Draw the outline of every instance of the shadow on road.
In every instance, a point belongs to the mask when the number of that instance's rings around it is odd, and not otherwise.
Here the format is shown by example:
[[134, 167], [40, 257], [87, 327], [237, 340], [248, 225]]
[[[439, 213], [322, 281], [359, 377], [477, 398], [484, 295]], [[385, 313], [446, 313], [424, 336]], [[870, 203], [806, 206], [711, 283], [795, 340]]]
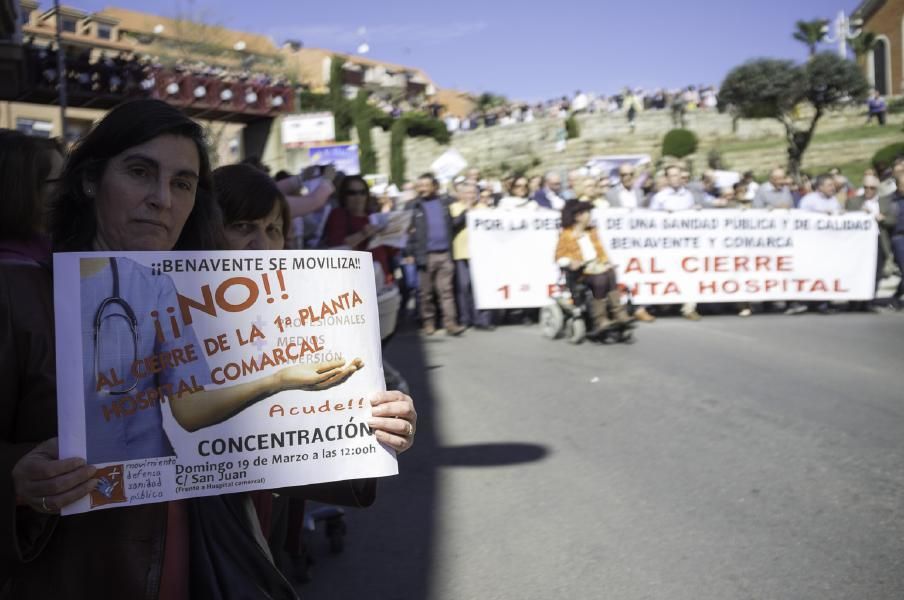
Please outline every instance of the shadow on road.
[[[297, 589], [305, 600], [329, 599], [338, 600], [366, 597], [378, 600], [424, 600], [430, 597], [442, 508], [438, 471], [441, 467], [487, 467], [522, 464], [543, 459], [549, 451], [542, 446], [513, 442], [441, 447], [438, 439], [436, 421], [438, 395], [431, 384], [431, 373], [443, 365], [428, 364], [423, 340], [414, 332], [396, 336], [384, 352], [386, 358], [407, 380], [419, 414], [416, 446], [399, 458], [400, 476], [380, 480], [376, 504], [368, 509], [348, 511], [346, 518], [348, 530], [343, 554], [329, 554], [327, 541], [320, 530], [309, 536], [309, 550], [315, 562], [311, 571], [312, 580]], [[427, 343], [439, 343], [445, 340], [437, 339]]]

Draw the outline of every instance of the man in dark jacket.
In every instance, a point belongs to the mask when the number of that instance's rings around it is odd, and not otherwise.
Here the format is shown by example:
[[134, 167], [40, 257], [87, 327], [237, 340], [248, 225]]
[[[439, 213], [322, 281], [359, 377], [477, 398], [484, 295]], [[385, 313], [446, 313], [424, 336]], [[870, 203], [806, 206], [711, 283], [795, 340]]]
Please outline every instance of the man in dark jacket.
[[889, 205], [889, 211], [893, 216], [894, 222], [891, 239], [891, 244], [895, 262], [901, 274], [901, 277], [896, 290], [893, 295], [892, 300], [893, 306], [899, 310], [901, 307], [901, 301], [904, 296], [904, 173], [896, 178], [897, 188], [895, 192], [891, 197]]
[[[428, 173], [419, 177], [416, 184], [418, 197], [408, 205], [414, 213], [406, 254], [407, 260], [415, 262], [418, 268], [420, 308], [424, 334], [431, 335], [436, 331], [436, 312], [433, 295], [437, 295], [442, 311], [443, 323], [448, 335], [459, 336], [465, 329], [457, 323], [454, 288], [454, 265], [451, 253], [454, 223], [448, 209], [452, 201], [448, 196], [438, 196], [438, 183], [432, 174]], [[464, 220], [464, 214], [459, 219]]]

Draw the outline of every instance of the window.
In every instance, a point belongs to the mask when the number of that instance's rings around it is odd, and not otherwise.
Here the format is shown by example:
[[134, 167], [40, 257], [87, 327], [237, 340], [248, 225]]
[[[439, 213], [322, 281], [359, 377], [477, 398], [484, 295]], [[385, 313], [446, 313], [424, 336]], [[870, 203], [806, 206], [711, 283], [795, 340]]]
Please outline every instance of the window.
[[17, 117], [16, 122], [16, 130], [32, 137], [46, 138], [50, 138], [53, 130], [53, 126], [52, 122], [22, 117]]
[[70, 33], [76, 33], [76, 23], [75, 19], [69, 18], [63, 18], [62, 23], [62, 31]]
[[97, 30], [97, 36], [99, 39], [110, 40], [112, 37], [112, 30], [110, 26], [104, 25], [98, 25]]

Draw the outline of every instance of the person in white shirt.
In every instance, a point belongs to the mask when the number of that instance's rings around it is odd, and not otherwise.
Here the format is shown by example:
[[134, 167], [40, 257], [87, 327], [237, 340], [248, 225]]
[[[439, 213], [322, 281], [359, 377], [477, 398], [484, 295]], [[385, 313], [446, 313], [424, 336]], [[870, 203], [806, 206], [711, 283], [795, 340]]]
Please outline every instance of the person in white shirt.
[[652, 210], [664, 210], [669, 212], [695, 209], [696, 203], [693, 194], [685, 187], [681, 184], [682, 178], [681, 168], [675, 165], [672, 165], [665, 168], [665, 176], [668, 182], [668, 186], [655, 194], [652, 199], [649, 208]]
[[633, 165], [625, 163], [619, 166], [618, 170], [619, 182], [609, 190], [607, 197], [612, 208], [622, 208], [635, 209], [643, 207], [643, 195], [640, 189], [634, 187], [636, 170]]
[[808, 194], [801, 199], [799, 207], [802, 211], [817, 212], [828, 214], [838, 214], [842, 212], [842, 208], [836, 196], [836, 185], [834, 176], [830, 174], [822, 174], [817, 177], [815, 191]]
[[[672, 165], [665, 168], [665, 175], [668, 185], [653, 196], [650, 205], [650, 210], [671, 211], [689, 210], [697, 207], [694, 196], [682, 183], [682, 169], [678, 166]], [[681, 309], [682, 316], [695, 322], [701, 318], [697, 310], [696, 303], [685, 303]]]
[[497, 209], [504, 210], [516, 210], [520, 209], [535, 210], [539, 208], [537, 203], [529, 197], [529, 182], [527, 176], [518, 176], [513, 181], [511, 187], [511, 195], [500, 199], [497, 205]]
[[[830, 173], [820, 174], [816, 179], [815, 190], [801, 198], [799, 208], [803, 211], [814, 212], [833, 215], [842, 213], [842, 207], [835, 196], [836, 192], [835, 177]], [[793, 315], [804, 313], [811, 307], [821, 314], [828, 314], [832, 312], [828, 302], [814, 302], [808, 303], [792, 302], [784, 314]]]
[[573, 113], [578, 113], [586, 111], [588, 109], [590, 100], [589, 100], [588, 96], [580, 91], [577, 91], [571, 103], [571, 109]]
[[743, 176], [741, 181], [746, 185], [746, 195], [742, 198], [738, 198], [738, 200], [743, 200], [749, 203], [753, 201], [759, 189], [759, 184], [755, 179], [753, 171], [746, 171]]

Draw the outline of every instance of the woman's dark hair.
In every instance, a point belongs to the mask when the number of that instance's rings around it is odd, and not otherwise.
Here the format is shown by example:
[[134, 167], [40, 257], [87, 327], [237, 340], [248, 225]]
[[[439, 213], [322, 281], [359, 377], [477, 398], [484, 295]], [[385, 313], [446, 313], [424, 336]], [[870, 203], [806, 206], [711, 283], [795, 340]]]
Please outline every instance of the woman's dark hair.
[[254, 221], [265, 217], [270, 214], [275, 205], [279, 204], [283, 223], [284, 236], [288, 244], [290, 229], [290, 213], [287, 201], [272, 179], [264, 172], [248, 164], [235, 164], [217, 168], [212, 174], [214, 194], [223, 213], [223, 222], [225, 227], [240, 221]]
[[578, 215], [584, 212], [588, 212], [592, 211], [593, 207], [591, 203], [573, 199], [566, 202], [562, 209], [561, 225], [563, 229], [574, 226]]
[[113, 109], [78, 142], [67, 160], [61, 179], [61, 188], [51, 213], [50, 229], [55, 249], [59, 251], [80, 251], [89, 250], [96, 235], [97, 226], [94, 200], [84, 192], [84, 181], [99, 182], [110, 160], [128, 149], [145, 143], [162, 135], [175, 135], [187, 138], [195, 143], [199, 157], [200, 169], [194, 205], [173, 250], [212, 250], [225, 248], [221, 214], [212, 192], [211, 168], [204, 133], [201, 126], [174, 107], [160, 100], [144, 99], [126, 102]]
[[58, 152], [62, 155], [61, 147], [53, 141], [30, 137], [18, 131], [4, 130], [0, 132], [0, 187], [3, 191], [3, 196], [0, 202], [0, 240], [25, 240], [38, 235], [44, 228], [45, 207], [42, 201], [42, 193], [52, 169], [51, 152]]
[[526, 198], [530, 198], [530, 182], [529, 178], [525, 175], [515, 175], [511, 182], [510, 190], [512, 196], [515, 196], [515, 185], [518, 181], [522, 179], [525, 181], [524, 190], [524, 195], [519, 197]]
[[339, 185], [337, 193], [337, 199], [339, 206], [347, 209], [347, 202], [348, 190], [351, 185], [355, 183], [364, 186], [368, 202], [367, 203], [367, 209], [369, 213], [371, 207], [370, 196], [370, 190], [369, 185], [365, 179], [359, 175], [348, 175], [342, 179]]

